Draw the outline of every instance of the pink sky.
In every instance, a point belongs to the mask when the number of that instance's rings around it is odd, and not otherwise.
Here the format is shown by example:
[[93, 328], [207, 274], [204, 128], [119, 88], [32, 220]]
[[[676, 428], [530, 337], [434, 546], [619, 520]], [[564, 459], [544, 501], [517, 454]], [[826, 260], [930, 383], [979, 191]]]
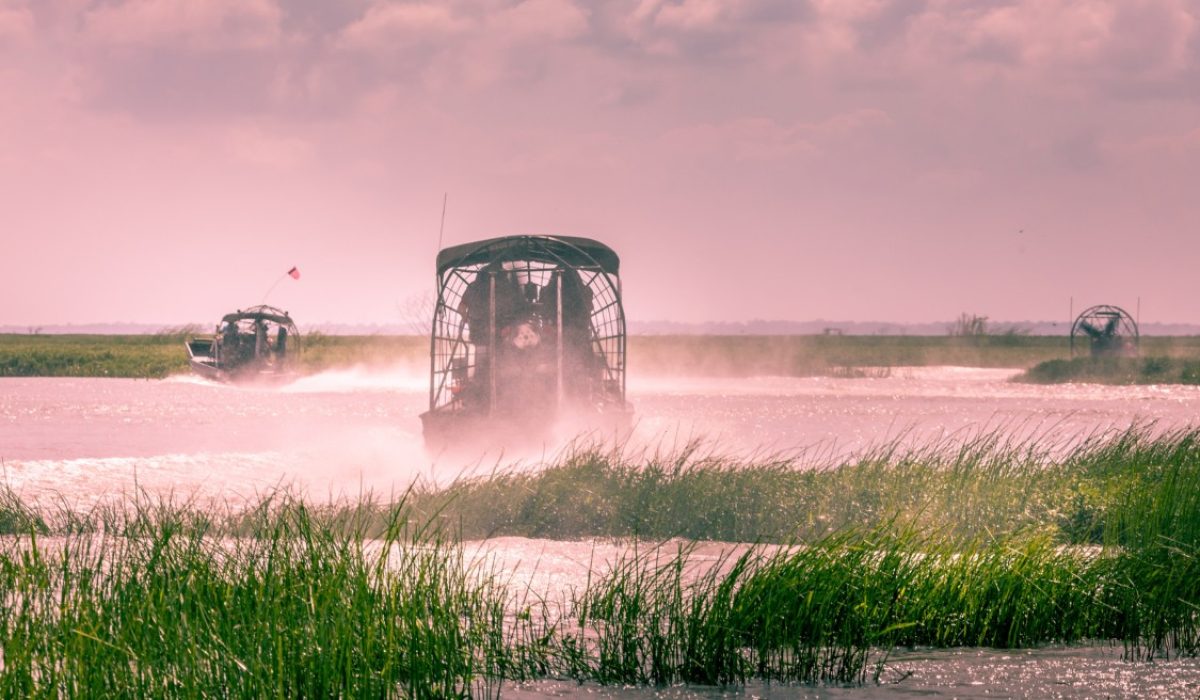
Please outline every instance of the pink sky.
[[112, 321], [179, 323], [212, 320], [234, 307], [257, 303], [275, 278], [296, 264], [304, 277], [279, 285], [270, 300], [303, 322], [397, 322], [403, 301], [431, 290], [442, 194], [449, 192], [444, 244], [517, 233], [578, 234], [606, 241], [623, 257], [627, 316], [639, 320], [813, 319], [919, 321], [950, 319], [965, 311], [1011, 320], [1061, 318], [1068, 304], [1142, 304], [1142, 321], [1200, 321], [1200, 4], [1194, 0], [613, 0], [487, 0], [437, 3], [357, 0], [0, 0], [0, 325]]

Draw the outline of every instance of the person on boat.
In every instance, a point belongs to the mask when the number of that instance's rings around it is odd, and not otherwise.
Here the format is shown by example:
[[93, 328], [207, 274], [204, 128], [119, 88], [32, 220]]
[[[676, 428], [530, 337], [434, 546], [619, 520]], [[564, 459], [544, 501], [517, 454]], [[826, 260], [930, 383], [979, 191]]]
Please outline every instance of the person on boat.
[[[469, 378], [460, 382], [459, 395], [465, 408], [472, 411], [487, 411], [492, 404], [492, 335], [499, 341], [520, 316], [526, 305], [524, 293], [512, 273], [505, 270], [501, 261], [493, 261], [475, 272], [475, 276], [464, 291], [457, 309], [466, 323], [465, 340], [475, 346], [474, 369]], [[492, 318], [491, 291], [495, 288], [495, 319]]]
[[[591, 345], [591, 319], [593, 292], [582, 280], [577, 270], [568, 268], [554, 272], [541, 294], [544, 316], [552, 326], [559, 321], [558, 297], [560, 288], [562, 297], [561, 320], [562, 326], [564, 387], [568, 394], [579, 396], [587, 393], [590, 380], [595, 373], [595, 357]], [[552, 328], [548, 332], [557, 334], [557, 330]]]
[[221, 333], [221, 338], [219, 346], [219, 356], [223, 361], [230, 362], [236, 362], [240, 359], [239, 336], [237, 325], [235, 321], [227, 321]]
[[271, 349], [268, 335], [266, 325], [263, 319], [259, 318], [254, 321], [254, 357], [257, 359], [266, 359], [270, 354]]
[[458, 310], [466, 320], [468, 327], [468, 341], [476, 345], [489, 345], [491, 328], [491, 290], [494, 279], [495, 291], [495, 328], [497, 333], [514, 323], [521, 316], [527, 305], [523, 291], [511, 272], [505, 271], [501, 262], [497, 261], [489, 264], [478, 271], [464, 292]]

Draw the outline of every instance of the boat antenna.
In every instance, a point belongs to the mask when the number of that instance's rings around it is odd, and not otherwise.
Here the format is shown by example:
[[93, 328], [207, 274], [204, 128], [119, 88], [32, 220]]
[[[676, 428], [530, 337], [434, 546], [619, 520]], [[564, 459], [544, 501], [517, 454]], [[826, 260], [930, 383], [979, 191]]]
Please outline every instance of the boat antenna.
[[448, 194], [444, 192], [443, 201], [443, 205], [441, 217], [441, 224], [440, 222], [437, 250], [440, 251], [442, 247], [442, 242], [443, 238], [445, 217]]

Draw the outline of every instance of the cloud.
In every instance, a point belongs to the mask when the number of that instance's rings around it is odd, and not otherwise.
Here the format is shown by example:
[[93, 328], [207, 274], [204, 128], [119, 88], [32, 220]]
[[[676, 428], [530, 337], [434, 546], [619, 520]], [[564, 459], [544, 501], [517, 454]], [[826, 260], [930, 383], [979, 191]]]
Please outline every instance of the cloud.
[[391, 0], [382, 0], [371, 5], [359, 20], [352, 23], [341, 32], [339, 42], [345, 48], [386, 54], [412, 46], [423, 46], [430, 50], [461, 50], [471, 45], [507, 46], [526, 40], [566, 41], [584, 35], [588, 29], [588, 13], [568, 0], [524, 0], [510, 6], [487, 4], [480, 6], [463, 6], [452, 3], [402, 3]]
[[886, 113], [875, 109], [861, 109], [837, 115], [819, 122], [798, 122], [784, 123], [765, 117], [741, 118], [719, 123], [698, 124], [674, 129], [664, 135], [662, 140], [669, 150], [692, 155], [707, 154], [739, 161], [764, 161], [787, 160], [841, 147], [850, 139], [862, 139], [870, 132], [891, 126], [892, 120]]
[[[497, 1], [466, 3], [401, 3], [390, 0], [380, 0], [372, 4], [359, 19], [341, 31], [336, 40], [337, 59], [350, 62], [338, 70], [353, 74], [349, 79], [370, 83], [389, 82], [432, 93], [443, 92], [451, 88], [467, 92], [500, 84], [529, 84], [538, 82], [547, 70], [552, 56], [589, 32], [589, 13], [569, 0], [524, 0], [515, 4]], [[570, 70], [571, 60], [561, 60], [561, 65]]]
[[1185, 158], [1193, 162], [1200, 151], [1200, 126], [1167, 131], [1135, 139], [1128, 142], [1109, 144], [1109, 149], [1122, 158], [1154, 162], [1166, 159]]
[[809, 19], [808, 4], [802, 0], [640, 0], [618, 24], [623, 27], [626, 39], [646, 54], [679, 58], [731, 57], [743, 55], [760, 55], [764, 52], [775, 50], [774, 42], [762, 43], [765, 38], [790, 31], [793, 27]]
[[956, 0], [931, 0], [922, 13], [896, 18], [904, 41], [894, 67], [913, 73], [953, 77], [968, 84], [999, 79], [1066, 94], [1090, 93], [1121, 94], [1147, 81], [1174, 81], [1196, 73], [1196, 58], [1188, 52], [1198, 30], [1198, 10], [1186, 0], [1021, 0], [1004, 4], [960, 2]]
[[469, 20], [454, 15], [450, 6], [442, 4], [423, 3], [413, 4], [390, 2], [380, 2], [369, 7], [362, 17], [344, 29], [339, 37], [342, 47], [375, 52], [389, 52], [397, 48], [416, 44], [425, 45], [446, 40], [449, 36], [469, 30], [472, 24]]
[[582, 36], [589, 31], [589, 13], [567, 0], [525, 0], [518, 4], [497, 13], [487, 26], [488, 32], [511, 41], [541, 40], [566, 41]]
[[281, 38], [282, 11], [273, 0], [126, 0], [117, 4], [100, 6], [86, 12], [83, 18], [83, 35], [86, 40], [108, 47], [130, 49], [154, 47], [201, 50], [266, 49], [277, 45]]
[[313, 158], [314, 146], [309, 140], [266, 129], [260, 126], [247, 126], [233, 127], [228, 134], [228, 146], [233, 155], [242, 161], [250, 164], [272, 168], [283, 169], [295, 168], [306, 164]]
[[14, 2], [10, 0], [0, 0], [0, 48], [11, 44], [24, 43], [32, 38], [34, 30], [34, 17], [31, 8], [22, 2]]

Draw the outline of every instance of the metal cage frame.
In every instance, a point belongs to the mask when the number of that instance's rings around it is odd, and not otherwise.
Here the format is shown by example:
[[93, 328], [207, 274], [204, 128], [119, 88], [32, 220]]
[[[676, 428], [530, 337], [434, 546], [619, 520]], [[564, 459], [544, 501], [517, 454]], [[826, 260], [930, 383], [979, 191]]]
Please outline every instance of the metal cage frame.
[[[609, 248], [589, 239], [543, 236], [513, 236], [482, 241], [446, 250], [438, 257], [437, 292], [431, 334], [429, 414], [469, 413], [489, 417], [505, 411], [500, 400], [506, 387], [499, 385], [497, 362], [504, 349], [522, 339], [552, 348], [553, 407], [557, 413], [567, 404], [597, 412], [626, 408], [626, 330], [617, 257]], [[572, 330], [564, 313], [570, 287], [577, 296], [576, 307], [586, 307], [586, 339], [580, 321]], [[509, 291], [518, 290], [516, 310], [498, 308], [498, 300], [503, 301], [498, 285]], [[572, 375], [567, 351], [573, 342], [584, 369]], [[486, 324], [482, 310], [471, 306], [486, 300]]]
[[[1084, 310], [1074, 319], [1070, 332], [1069, 344], [1071, 357], [1075, 357], [1076, 347], [1076, 337], [1085, 338], [1091, 357], [1137, 356], [1140, 351], [1140, 331], [1136, 320], [1123, 308], [1113, 305], [1095, 305]], [[1097, 327], [1094, 322], [1103, 319], [1103, 329]], [[1130, 339], [1131, 343], [1117, 342]]]

